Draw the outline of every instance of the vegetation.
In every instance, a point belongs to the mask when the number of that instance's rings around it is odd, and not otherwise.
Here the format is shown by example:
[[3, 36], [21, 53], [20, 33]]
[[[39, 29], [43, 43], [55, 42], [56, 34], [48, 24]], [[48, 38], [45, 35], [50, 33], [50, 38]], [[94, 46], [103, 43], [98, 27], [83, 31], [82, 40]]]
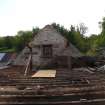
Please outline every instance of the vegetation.
[[26, 45], [26, 44], [30, 42], [34, 36], [35, 35], [38, 33], [39, 29], [39, 28], [36, 27], [35, 29], [34, 27], [32, 31], [20, 31], [16, 34], [18, 35], [12, 36], [0, 37], [0, 52], [14, 52], [14, 51], [18, 52], [22, 50]]
[[[64, 26], [58, 25], [60, 24], [52, 23], [52, 24], [57, 30], [59, 32], [65, 37], [69, 40], [68, 41], [75, 45], [81, 52], [87, 55], [96, 55], [98, 53], [98, 49], [104, 48], [105, 44], [105, 18], [103, 18], [102, 22], [99, 22], [100, 26], [102, 30], [100, 34], [98, 35], [96, 35], [94, 34], [89, 37], [87, 37], [84, 35], [87, 31], [87, 27], [82, 23], [76, 27], [72, 25], [71, 24], [70, 29], [66, 30], [68, 29], [64, 28]], [[33, 28], [32, 31], [20, 31], [16, 34], [18, 35], [12, 36], [0, 37], [0, 52], [6, 52], [17, 51], [21, 51], [26, 45], [29, 41], [31, 41], [34, 36], [38, 33], [39, 29], [39, 28], [35, 27], [37, 28]]]
[[100, 26], [102, 30], [100, 34], [98, 35], [96, 35], [94, 34], [89, 37], [87, 37], [83, 34], [85, 34], [87, 30], [87, 28], [82, 22], [79, 26], [75, 27], [71, 25], [70, 29], [68, 30], [64, 28], [65, 27], [58, 25], [60, 24], [53, 23], [53, 26], [64, 36], [69, 40], [67, 41], [69, 41], [75, 45], [81, 52], [87, 55], [91, 55], [93, 56], [99, 54], [99, 52], [101, 49], [105, 49], [105, 18], [103, 18], [102, 22], [99, 22]]

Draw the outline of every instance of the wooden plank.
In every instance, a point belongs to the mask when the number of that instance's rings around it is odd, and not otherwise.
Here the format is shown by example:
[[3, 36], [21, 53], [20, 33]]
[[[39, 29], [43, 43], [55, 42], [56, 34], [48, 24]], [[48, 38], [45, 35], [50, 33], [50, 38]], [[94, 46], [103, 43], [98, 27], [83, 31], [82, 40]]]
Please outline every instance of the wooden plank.
[[55, 77], [56, 75], [56, 70], [40, 70], [33, 75], [31, 76], [34, 77]]

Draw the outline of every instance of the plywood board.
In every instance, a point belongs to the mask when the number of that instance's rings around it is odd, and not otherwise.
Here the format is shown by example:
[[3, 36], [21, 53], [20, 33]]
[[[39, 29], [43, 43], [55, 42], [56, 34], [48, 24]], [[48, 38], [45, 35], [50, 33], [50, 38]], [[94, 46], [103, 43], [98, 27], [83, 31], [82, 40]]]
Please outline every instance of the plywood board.
[[56, 75], [56, 70], [39, 70], [33, 75], [31, 76], [33, 77], [55, 77]]

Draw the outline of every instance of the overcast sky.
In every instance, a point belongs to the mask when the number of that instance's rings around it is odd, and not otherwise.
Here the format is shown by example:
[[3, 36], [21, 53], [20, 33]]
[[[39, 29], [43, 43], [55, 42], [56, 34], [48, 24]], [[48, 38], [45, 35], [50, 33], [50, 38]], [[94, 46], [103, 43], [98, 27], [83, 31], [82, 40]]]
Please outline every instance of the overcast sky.
[[88, 27], [88, 33], [86, 34], [96, 34], [100, 33], [99, 25], [98, 22], [102, 20], [102, 19], [105, 15], [105, 0], [0, 0], [0, 36], [7, 35], [14, 35], [20, 30], [31, 30], [33, 26], [34, 27], [37, 26], [41, 28], [48, 24], [55, 22], [61, 24], [62, 26], [63, 24], [65, 28], [69, 28], [71, 24], [74, 25], [76, 25], [82, 22]]

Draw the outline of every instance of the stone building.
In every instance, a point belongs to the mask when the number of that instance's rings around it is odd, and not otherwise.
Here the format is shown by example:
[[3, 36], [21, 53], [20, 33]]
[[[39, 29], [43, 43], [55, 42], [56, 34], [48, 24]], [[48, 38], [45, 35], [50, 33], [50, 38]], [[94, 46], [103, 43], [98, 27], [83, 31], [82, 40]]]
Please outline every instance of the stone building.
[[[33, 39], [29, 44], [32, 46], [32, 64], [36, 66], [42, 66], [47, 65], [52, 62], [56, 61], [56, 58], [60, 58], [63, 63], [63, 58], [61, 58], [61, 56], [65, 58], [65, 56], [78, 57], [82, 56], [81, 55], [81, 54], [76, 47], [74, 47], [70, 42], [69, 45], [67, 39], [62, 36], [56, 29], [54, 29], [52, 25], [46, 25], [44, 28], [39, 31], [39, 32]], [[21, 53], [20, 53], [15, 62], [15, 65], [26, 65], [30, 52], [28, 47], [25, 47]]]

